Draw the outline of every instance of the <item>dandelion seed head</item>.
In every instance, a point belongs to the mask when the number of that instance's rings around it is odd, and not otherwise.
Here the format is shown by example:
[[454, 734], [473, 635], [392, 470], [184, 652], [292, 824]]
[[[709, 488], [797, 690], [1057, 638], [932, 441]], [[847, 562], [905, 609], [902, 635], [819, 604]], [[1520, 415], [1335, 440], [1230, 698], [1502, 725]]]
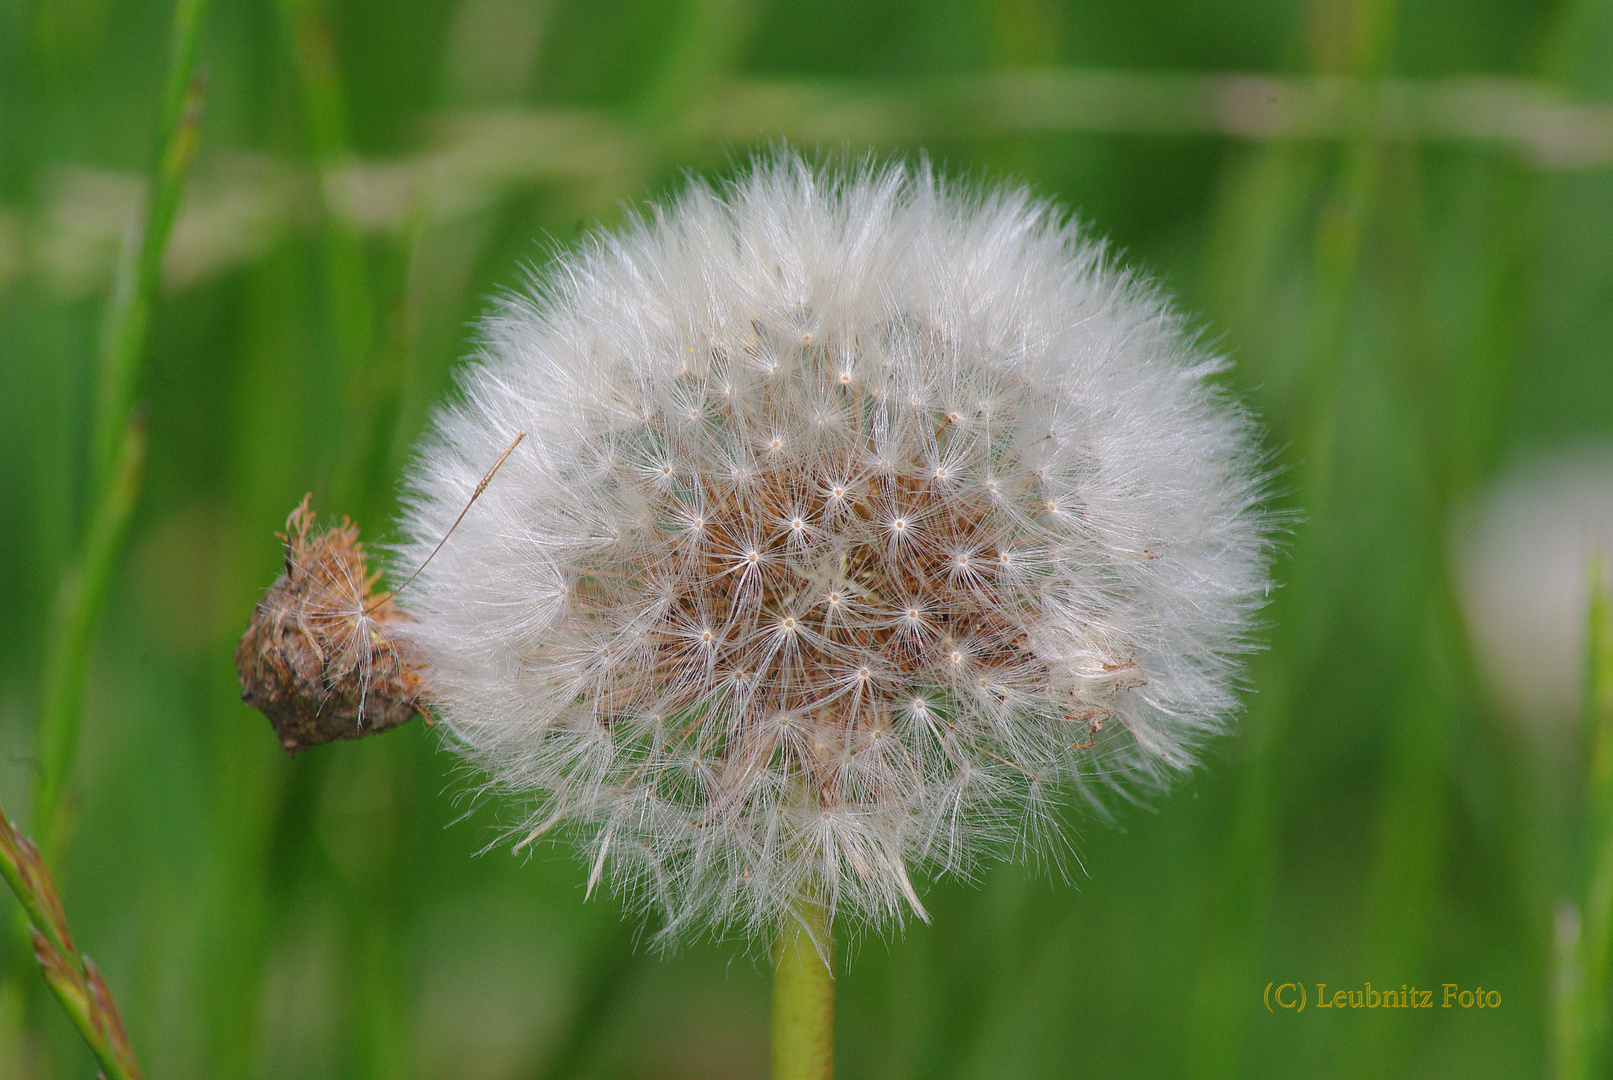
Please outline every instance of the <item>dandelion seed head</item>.
[[782, 151], [721, 186], [694, 182], [668, 206], [567, 255], [484, 322], [479, 351], [411, 469], [397, 565], [417, 565], [513, 429], [531, 432], [446, 549], [414, 581], [408, 632], [453, 745], [531, 813], [519, 836], [551, 820], [568, 824], [596, 879], [665, 915], [668, 940], [707, 930], [767, 934], [807, 899], [872, 928], [921, 914], [913, 875], [972, 872], [982, 857], [1046, 844], [1052, 788], [1088, 796], [1161, 784], [1227, 723], [1253, 617], [1264, 598], [1270, 533], [1255, 424], [1209, 380], [1218, 369], [1153, 286], [1121, 270], [1063, 214], [1017, 189], [965, 189], [919, 167], [816, 168]]

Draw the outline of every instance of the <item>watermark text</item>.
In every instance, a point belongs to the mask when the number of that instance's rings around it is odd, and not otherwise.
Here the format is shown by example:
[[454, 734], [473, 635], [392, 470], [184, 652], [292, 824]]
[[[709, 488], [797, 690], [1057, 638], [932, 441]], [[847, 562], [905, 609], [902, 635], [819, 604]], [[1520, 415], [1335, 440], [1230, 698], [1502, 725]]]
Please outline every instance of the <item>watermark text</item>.
[[1380, 988], [1367, 981], [1358, 988], [1332, 986], [1321, 982], [1311, 984], [1296, 982], [1268, 983], [1263, 994], [1263, 1001], [1268, 1012], [1288, 1011], [1298, 1013], [1311, 1009], [1494, 1009], [1502, 1007], [1501, 991], [1481, 986], [1464, 987], [1456, 983], [1441, 983], [1435, 989], [1402, 983], [1398, 988]]

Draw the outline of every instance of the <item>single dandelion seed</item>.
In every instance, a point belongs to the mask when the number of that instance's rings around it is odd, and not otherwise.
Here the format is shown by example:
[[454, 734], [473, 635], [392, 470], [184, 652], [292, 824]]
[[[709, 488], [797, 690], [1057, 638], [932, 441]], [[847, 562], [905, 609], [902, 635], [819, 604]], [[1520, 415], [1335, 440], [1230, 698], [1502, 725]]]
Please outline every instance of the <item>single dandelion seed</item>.
[[[287, 753], [338, 739], [350, 739], [389, 730], [418, 714], [431, 724], [418, 656], [396, 630], [410, 616], [393, 602], [394, 593], [373, 592], [380, 570], [369, 571], [357, 527], [347, 519], [329, 530], [315, 533], [309, 493], [287, 518], [286, 533], [276, 534], [285, 546], [284, 570], [258, 602], [234, 654], [244, 700], [269, 718]], [[399, 590], [405, 589], [436, 555], [526, 433], [520, 430], [482, 477], [452, 523]]]

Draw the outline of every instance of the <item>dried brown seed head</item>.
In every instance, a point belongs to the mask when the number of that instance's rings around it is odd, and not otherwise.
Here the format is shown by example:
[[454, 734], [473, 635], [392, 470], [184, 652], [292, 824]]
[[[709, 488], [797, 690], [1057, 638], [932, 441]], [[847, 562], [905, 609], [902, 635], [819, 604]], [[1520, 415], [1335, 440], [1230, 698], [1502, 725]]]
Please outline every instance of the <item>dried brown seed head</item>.
[[424, 712], [419, 664], [407, 644], [394, 633], [397, 623], [411, 618], [385, 593], [372, 593], [379, 571], [369, 572], [357, 528], [347, 519], [325, 532], [316, 532], [307, 495], [287, 519], [287, 533], [277, 534], [286, 545], [285, 569], [258, 603], [234, 654], [245, 701], [267, 716], [288, 753], [338, 739], [351, 739], [388, 730]]

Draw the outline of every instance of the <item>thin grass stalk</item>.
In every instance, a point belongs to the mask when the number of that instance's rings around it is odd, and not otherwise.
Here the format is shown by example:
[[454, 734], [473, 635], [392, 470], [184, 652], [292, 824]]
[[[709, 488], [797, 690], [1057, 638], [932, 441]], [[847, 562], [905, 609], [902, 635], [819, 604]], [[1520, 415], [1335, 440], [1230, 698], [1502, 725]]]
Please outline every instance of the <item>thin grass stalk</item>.
[[127, 1032], [110, 991], [95, 964], [74, 947], [56, 886], [39, 848], [16, 828], [0, 805], [0, 871], [21, 904], [30, 927], [34, 955], [49, 986], [91, 1050], [108, 1080], [140, 1080], [141, 1072]]
[[163, 256], [197, 141], [202, 90], [193, 80], [206, 0], [179, 0], [175, 8], [169, 61], [159, 113], [156, 147], [150, 170], [144, 219], [130, 236], [118, 269], [104, 327], [95, 413], [92, 430], [89, 525], [78, 562], [63, 574], [47, 649], [37, 735], [40, 765], [33, 806], [33, 829], [48, 861], [59, 860], [59, 813], [62, 794], [73, 767], [82, 712], [83, 683], [91, 639], [140, 489], [145, 452], [145, 421], [134, 414], [133, 397], [160, 282]]
[[1340, 176], [1338, 193], [1322, 209], [1314, 243], [1315, 279], [1308, 337], [1308, 369], [1295, 414], [1302, 427], [1291, 482], [1304, 499], [1305, 520], [1294, 542], [1287, 583], [1274, 599], [1271, 624], [1286, 627], [1285, 638], [1252, 663], [1252, 683], [1259, 688], [1243, 726], [1248, 755], [1240, 778], [1205, 951], [1197, 979], [1193, 1020], [1188, 1039], [1188, 1075], [1203, 1080], [1237, 1074], [1247, 1016], [1247, 997], [1275, 877], [1281, 818], [1278, 775], [1297, 686], [1315, 664], [1317, 614], [1310, 609], [1316, 565], [1313, 537], [1327, 527], [1327, 490], [1334, 480], [1331, 462], [1347, 315], [1356, 293], [1361, 233], [1377, 191], [1376, 147], [1364, 146], [1352, 150]]
[[1610, 966], [1613, 962], [1613, 571], [1605, 557], [1597, 560], [1590, 613], [1589, 684], [1587, 695], [1588, 722], [1593, 735], [1593, 748], [1587, 786], [1587, 809], [1592, 827], [1584, 918], [1586, 1006], [1593, 1039], [1591, 1061], [1597, 1067], [1606, 1062]]
[[1604, 556], [1594, 560], [1588, 628], [1586, 716], [1588, 755], [1584, 794], [1586, 825], [1583, 890], [1579, 911], [1569, 916], [1559, 961], [1556, 1029], [1560, 1080], [1584, 1080], [1603, 1075], [1608, 1055], [1609, 974], [1613, 963], [1613, 570]]
[[[1449, 845], [1448, 796], [1450, 770], [1466, 716], [1472, 715], [1469, 686], [1475, 662], [1469, 651], [1444, 543], [1453, 503], [1473, 483], [1480, 465], [1495, 457], [1503, 430], [1499, 412], [1520, 353], [1504, 330], [1514, 296], [1491, 295], [1482, 310], [1484, 330], [1501, 331], [1500, 341], [1473, 340], [1456, 345], [1464, 362], [1456, 363], [1433, 333], [1429, 275], [1414, 247], [1394, 260], [1395, 243], [1389, 242], [1390, 273], [1398, 303], [1395, 320], [1403, 329], [1398, 358], [1392, 346], [1372, 350], [1387, 382], [1406, 403], [1412, 455], [1427, 477], [1430, 497], [1411, 550], [1422, 585], [1407, 670], [1411, 687], [1392, 723], [1365, 914], [1362, 955], [1367, 971], [1418, 971], [1427, 961], [1440, 898], [1440, 876]], [[1387, 1021], [1378, 1038], [1362, 1044], [1362, 1073], [1382, 1073], [1404, 1058], [1414, 1029], [1406, 1015]], [[1414, 171], [1405, 181], [1385, 184], [1385, 202], [1411, 220], [1390, 221], [1395, 235], [1420, 238], [1421, 181]], [[1497, 253], [1497, 281], [1513, 277], [1527, 215], [1495, 217], [1502, 240]], [[1412, 170], [1420, 163], [1403, 150], [1396, 153]]]
[[377, 409], [368, 385], [379, 377], [373, 368], [375, 313], [365, 248], [354, 224], [331, 204], [328, 185], [336, 171], [350, 162], [351, 154], [346, 95], [324, 0], [281, 0], [279, 5], [301, 91], [303, 128], [325, 198], [319, 227], [331, 348], [343, 382], [352, 423], [340, 447], [331, 495], [344, 511], [362, 517], [369, 508], [355, 504], [364, 494], [363, 481], [373, 442], [382, 436], [376, 432]]
[[[1440, 901], [1440, 878], [1450, 845], [1449, 802], [1450, 769], [1472, 710], [1470, 696], [1474, 670], [1444, 543], [1453, 505], [1501, 450], [1503, 406], [1521, 360], [1515, 332], [1518, 306], [1527, 301], [1525, 258], [1535, 221], [1522, 186], [1513, 184], [1491, 218], [1498, 237], [1494, 282], [1471, 332], [1453, 343], [1453, 357], [1434, 333], [1433, 285], [1412, 241], [1386, 241], [1401, 341], [1396, 359], [1392, 347], [1370, 350], [1374, 357], [1391, 359], [1381, 367], [1386, 380], [1406, 403], [1415, 453], [1428, 478], [1430, 512], [1416, 553], [1426, 592], [1408, 669], [1413, 690], [1393, 720], [1360, 948], [1366, 972], [1417, 971], [1429, 960]], [[1402, 149], [1396, 154], [1408, 176], [1385, 186], [1387, 204], [1401, 213], [1389, 223], [1392, 237], [1422, 237], [1422, 158]], [[1407, 1015], [1389, 1019], [1376, 1039], [1362, 1043], [1358, 1072], [1380, 1074], [1408, 1055], [1416, 1026]]]
[[1252, 683], [1259, 688], [1243, 726], [1248, 755], [1240, 778], [1205, 950], [1195, 990], [1194, 1014], [1188, 1040], [1188, 1075], [1202, 1080], [1237, 1075], [1248, 1015], [1247, 1003], [1276, 873], [1281, 820], [1279, 771], [1298, 686], [1316, 663], [1317, 613], [1311, 610], [1317, 566], [1313, 538], [1327, 527], [1328, 488], [1334, 481], [1332, 462], [1337, 423], [1335, 415], [1348, 317], [1356, 295], [1362, 232], [1378, 194], [1378, 148], [1365, 143], [1348, 150], [1335, 193], [1321, 208], [1314, 241], [1315, 281], [1307, 338], [1308, 368], [1295, 415], [1302, 428], [1294, 456], [1298, 463], [1289, 481], [1304, 500], [1305, 521], [1293, 545], [1288, 579], [1268, 616], [1273, 625], [1286, 627], [1285, 638], [1252, 664]]
[[114, 281], [114, 290], [103, 333], [98, 379], [92, 462], [92, 492], [106, 488], [122, 455], [119, 448], [132, 407], [135, 388], [157, 294], [167, 240], [177, 214], [183, 183], [196, 150], [202, 89], [193, 81], [207, 0], [178, 0], [174, 13], [169, 62], [164, 79], [157, 124], [157, 142], [148, 175], [148, 199], [144, 220], [126, 245]]
[[81, 563], [68, 569], [60, 583], [51, 649], [45, 672], [45, 699], [36, 740], [39, 770], [34, 797], [34, 827], [47, 858], [56, 863], [60, 855], [60, 799], [75, 758], [82, 711], [86, 663], [94, 631], [141, 487], [146, 446], [146, 425], [142, 416], [128, 420], [115, 475], [95, 508]]
[[772, 1013], [771, 1080], [833, 1080], [834, 975], [832, 971], [833, 939], [822, 905], [811, 905], [798, 912], [798, 918], [782, 926], [773, 952], [774, 968]]
[[581, 1075], [605, 1032], [605, 1024], [618, 1007], [639, 967], [639, 959], [634, 947], [633, 933], [628, 924], [620, 920], [613, 920], [602, 939], [593, 943], [588, 952], [588, 967], [573, 998], [575, 1003], [567, 1029], [558, 1038], [556, 1049], [536, 1075], [537, 1080], [566, 1080]]
[[636, 102], [640, 123], [660, 136], [662, 154], [675, 153], [679, 142], [697, 141], [702, 135], [692, 123], [710, 103], [717, 100], [740, 60], [759, 12], [756, 0], [688, 0], [672, 18], [667, 49]]
[[[1251, 666], [1259, 691], [1244, 727], [1250, 753], [1240, 781], [1221, 879], [1195, 993], [1194, 1015], [1188, 1041], [1187, 1074], [1200, 1080], [1237, 1075], [1249, 1011], [1248, 996], [1276, 874], [1281, 818], [1278, 771], [1299, 685], [1315, 664], [1317, 613], [1311, 609], [1316, 559], [1312, 537], [1325, 528], [1337, 420], [1335, 411], [1351, 310], [1357, 300], [1363, 233], [1380, 197], [1382, 148], [1374, 142], [1368, 125], [1345, 149], [1332, 194], [1322, 204], [1314, 232], [1314, 284], [1306, 340], [1307, 368], [1293, 415], [1302, 433], [1297, 445], [1295, 487], [1305, 500], [1305, 530], [1296, 540], [1288, 586], [1279, 594], [1270, 617], [1275, 625], [1287, 625], [1292, 647], [1268, 654]], [[1358, 104], [1369, 117], [1379, 109], [1371, 77], [1382, 74], [1393, 38], [1395, 15], [1393, 0], [1357, 0], [1349, 6], [1348, 33], [1338, 40], [1333, 56], [1318, 52], [1313, 59], [1325, 74], [1347, 73], [1363, 86]]]

